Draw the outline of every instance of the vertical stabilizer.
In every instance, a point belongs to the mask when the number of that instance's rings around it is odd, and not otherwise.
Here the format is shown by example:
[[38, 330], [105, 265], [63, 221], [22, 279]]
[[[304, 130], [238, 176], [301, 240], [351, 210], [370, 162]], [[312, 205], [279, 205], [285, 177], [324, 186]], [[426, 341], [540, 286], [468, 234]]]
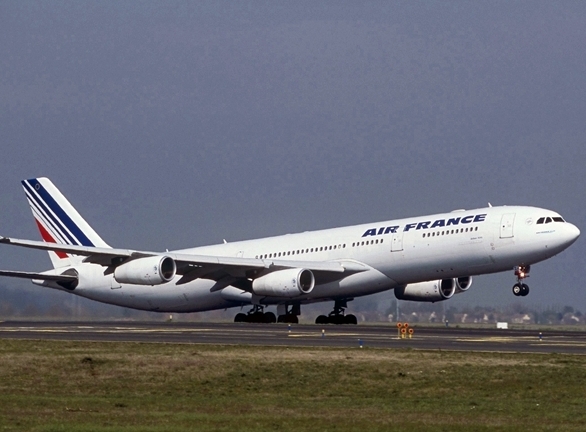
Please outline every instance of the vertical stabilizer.
[[[102, 239], [89, 225], [48, 178], [36, 178], [21, 181], [42, 239], [46, 242], [61, 244], [108, 248], [109, 246]], [[79, 263], [84, 257], [58, 252], [49, 251], [49, 255], [55, 269]]]

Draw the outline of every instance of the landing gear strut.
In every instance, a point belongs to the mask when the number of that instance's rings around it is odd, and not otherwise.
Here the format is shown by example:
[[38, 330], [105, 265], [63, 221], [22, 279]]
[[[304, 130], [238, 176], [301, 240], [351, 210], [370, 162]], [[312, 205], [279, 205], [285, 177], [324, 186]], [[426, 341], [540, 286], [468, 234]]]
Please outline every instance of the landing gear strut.
[[335, 301], [334, 309], [328, 316], [322, 315], [318, 316], [315, 321], [316, 324], [352, 324], [356, 325], [357, 321], [356, 317], [352, 314], [344, 315], [345, 310], [347, 307], [347, 299]]
[[238, 313], [234, 318], [234, 322], [259, 323], [275, 323], [276, 319], [275, 314], [271, 312], [264, 312], [264, 306], [254, 305], [252, 309], [246, 314], [242, 313]]
[[528, 295], [529, 291], [529, 286], [521, 281], [527, 277], [529, 277], [530, 265], [521, 265], [514, 268], [517, 279], [517, 283], [513, 286], [512, 291], [515, 296], [524, 296]]
[[298, 317], [300, 314], [300, 304], [294, 304], [292, 305], [278, 305], [277, 308], [278, 317], [277, 320], [278, 323], [283, 323], [298, 324], [299, 320]]

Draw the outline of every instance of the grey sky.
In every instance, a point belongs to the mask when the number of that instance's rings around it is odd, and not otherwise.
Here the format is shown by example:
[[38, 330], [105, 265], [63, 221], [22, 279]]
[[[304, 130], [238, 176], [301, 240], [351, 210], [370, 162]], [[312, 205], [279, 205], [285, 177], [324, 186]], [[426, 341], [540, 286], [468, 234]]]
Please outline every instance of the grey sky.
[[[38, 238], [19, 180], [48, 175], [96, 230], [113, 246], [154, 250], [185, 247], [394, 218], [500, 204], [534, 205], [556, 210], [585, 231], [583, 203], [586, 157], [586, 3], [580, 1], [398, 2], [86, 2], [0, 1], [0, 234], [23, 238]], [[585, 265], [586, 243], [581, 239], [562, 255], [532, 268], [530, 304], [570, 304], [586, 309], [580, 271]], [[510, 291], [515, 276], [511, 273], [476, 278], [472, 290], [451, 301], [493, 304], [518, 301]], [[50, 265], [46, 253], [0, 248], [0, 268], [40, 270]], [[22, 283], [3, 279], [3, 285]]]

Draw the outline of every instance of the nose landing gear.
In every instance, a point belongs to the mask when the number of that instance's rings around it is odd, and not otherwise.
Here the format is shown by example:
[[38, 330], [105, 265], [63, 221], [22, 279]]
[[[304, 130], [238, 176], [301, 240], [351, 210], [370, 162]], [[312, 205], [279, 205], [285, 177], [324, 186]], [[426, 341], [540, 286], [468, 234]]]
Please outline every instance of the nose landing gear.
[[529, 286], [521, 281], [527, 277], [529, 277], [530, 266], [520, 265], [521, 266], [516, 266], [514, 270], [517, 277], [517, 283], [513, 286], [512, 291], [515, 296], [525, 296], [529, 294]]

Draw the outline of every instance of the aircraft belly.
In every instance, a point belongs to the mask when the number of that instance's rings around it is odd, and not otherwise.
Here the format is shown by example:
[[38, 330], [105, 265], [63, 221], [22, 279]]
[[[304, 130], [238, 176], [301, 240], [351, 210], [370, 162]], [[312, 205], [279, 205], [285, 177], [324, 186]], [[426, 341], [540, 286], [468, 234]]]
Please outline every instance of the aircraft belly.
[[389, 262], [384, 268], [384, 273], [390, 278], [401, 284], [414, 282], [456, 277], [486, 272], [501, 271], [496, 269], [490, 253], [490, 243], [478, 235], [455, 239], [444, 239], [422, 238], [409, 242], [405, 241], [405, 247], [401, 253], [390, 252]]
[[87, 298], [105, 303], [142, 310], [165, 312], [197, 312], [237, 306], [236, 304], [223, 298], [220, 292], [210, 292], [210, 288], [216, 282], [203, 279], [199, 279], [190, 283], [178, 286], [173, 281], [166, 284], [153, 286], [118, 284], [115, 289], [107, 280], [102, 286], [82, 287], [76, 289], [74, 293]]

